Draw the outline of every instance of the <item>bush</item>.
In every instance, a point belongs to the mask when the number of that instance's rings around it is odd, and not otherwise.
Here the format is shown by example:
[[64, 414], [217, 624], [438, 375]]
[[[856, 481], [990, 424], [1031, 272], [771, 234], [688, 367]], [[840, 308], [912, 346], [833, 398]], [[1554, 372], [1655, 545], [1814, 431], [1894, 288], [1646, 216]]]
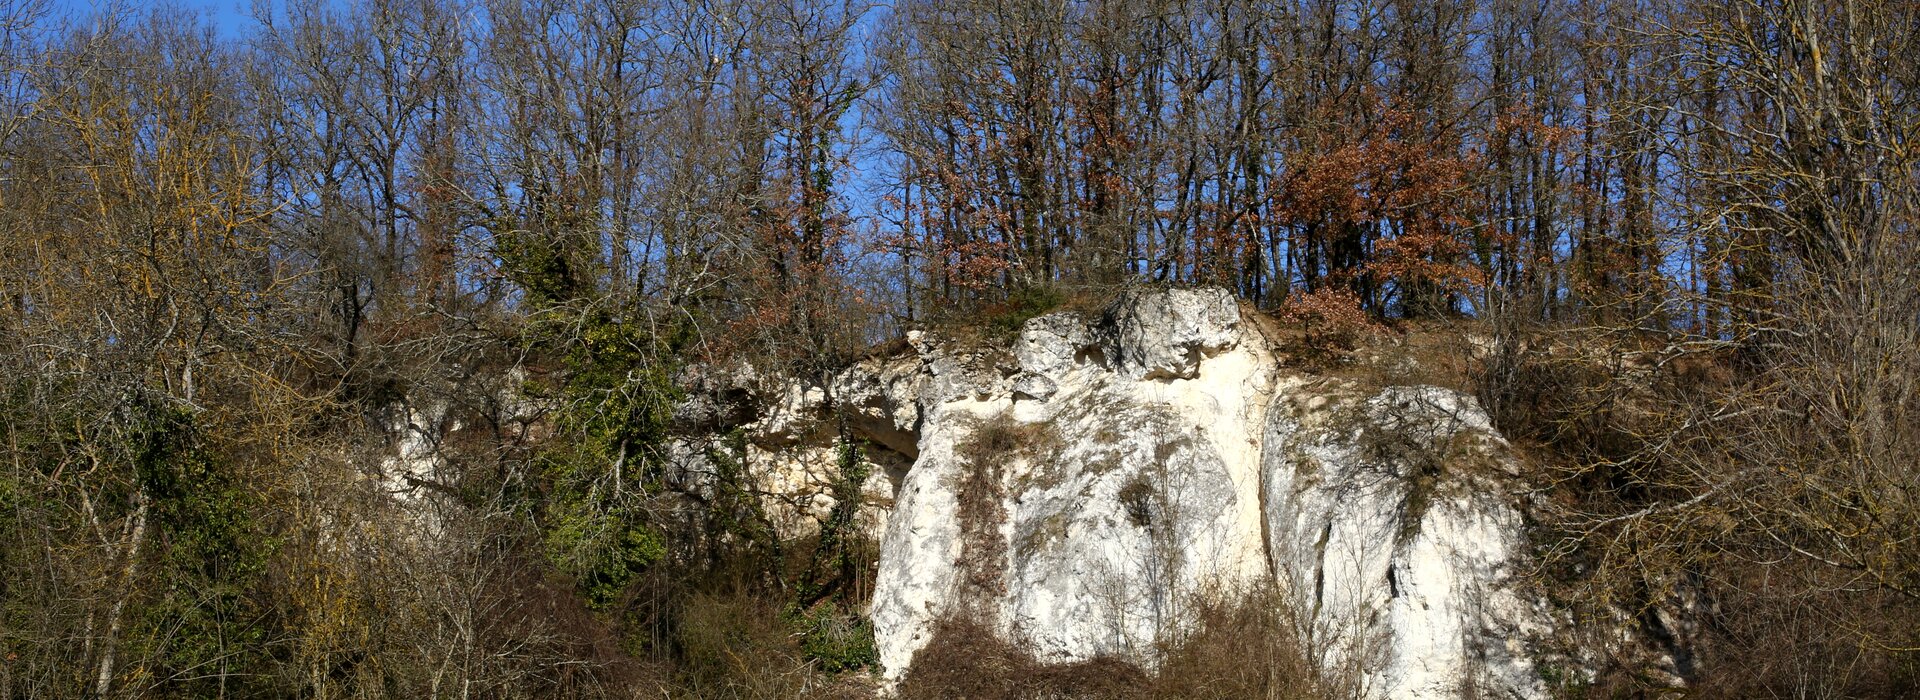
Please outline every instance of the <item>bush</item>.
[[715, 594], [697, 593], [688, 598], [680, 609], [676, 638], [679, 654], [680, 683], [678, 697], [738, 700], [872, 697], [872, 681], [865, 674], [845, 673], [871, 664], [875, 654], [870, 623], [827, 604], [806, 615], [780, 614], [775, 597], [748, 593]]
[[853, 671], [871, 667], [878, 659], [872, 623], [862, 615], [841, 609], [839, 605], [830, 602], [794, 616], [793, 624], [800, 629], [802, 650], [806, 658], [822, 671], [833, 673]]
[[797, 644], [790, 627], [784, 623], [777, 607], [766, 600], [752, 595], [695, 593], [682, 606], [676, 635], [681, 659], [681, 673], [686, 688], [698, 697], [773, 698], [793, 698], [805, 688], [810, 668]]
[[1026, 286], [1011, 291], [1005, 302], [988, 308], [983, 316], [983, 324], [995, 337], [1010, 337], [1017, 334], [1027, 321], [1052, 311], [1064, 304], [1068, 298], [1059, 290], [1050, 286]]
[[1160, 668], [1151, 672], [1123, 659], [1100, 658], [1065, 664], [1048, 664], [1003, 639], [988, 625], [963, 618], [937, 621], [931, 641], [917, 653], [900, 689], [902, 700], [965, 698], [981, 700], [1114, 700], [1257, 699], [1311, 700], [1361, 697], [1358, 675], [1316, 668], [1300, 642], [1294, 617], [1274, 589], [1263, 588], [1234, 595], [1203, 596], [1191, 607], [1196, 613], [1193, 630], [1160, 645]]
[[980, 700], [1100, 699], [1147, 698], [1148, 676], [1136, 666], [1117, 659], [1098, 659], [1069, 664], [1049, 664], [1040, 662], [1024, 650], [1001, 639], [991, 628], [971, 620], [949, 619], [936, 623], [931, 641], [915, 655], [910, 671], [900, 686], [901, 700], [945, 700], [953, 698]]
[[1242, 699], [1261, 698], [1310, 699], [1355, 698], [1361, 695], [1357, 674], [1332, 672], [1316, 667], [1299, 638], [1297, 620], [1274, 589], [1264, 588], [1235, 597], [1206, 596], [1192, 606], [1194, 630], [1162, 648], [1162, 664], [1154, 679], [1152, 698]]

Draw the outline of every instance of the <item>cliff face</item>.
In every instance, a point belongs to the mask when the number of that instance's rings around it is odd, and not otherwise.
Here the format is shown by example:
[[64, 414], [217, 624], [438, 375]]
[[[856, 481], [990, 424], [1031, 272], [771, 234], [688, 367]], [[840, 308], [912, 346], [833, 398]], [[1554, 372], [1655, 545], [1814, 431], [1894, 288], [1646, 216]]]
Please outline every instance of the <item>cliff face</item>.
[[[1303, 644], [1330, 669], [1359, 670], [1371, 695], [1384, 698], [1453, 698], [1467, 691], [1525, 698], [1545, 695], [1524, 648], [1548, 617], [1513, 579], [1525, 563], [1511, 451], [1471, 397], [1433, 386], [1386, 386], [1282, 371], [1267, 340], [1223, 290], [1129, 293], [1095, 319], [1064, 313], [1031, 319], [1010, 348], [962, 346], [919, 333], [910, 338], [913, 354], [864, 362], [817, 386], [790, 384], [769, 392], [766, 409], [749, 425], [750, 461], [782, 488], [803, 494], [832, 460], [826, 415], [832, 409], [875, 445], [869, 493], [882, 511], [871, 523], [882, 543], [871, 615], [886, 679], [900, 679], [942, 616], [959, 616], [986, 623], [1045, 661], [1121, 656], [1151, 667], [1156, 643], [1183, 630], [1195, 601], [1271, 587], [1299, 617]], [[825, 509], [816, 490], [800, 501]]]

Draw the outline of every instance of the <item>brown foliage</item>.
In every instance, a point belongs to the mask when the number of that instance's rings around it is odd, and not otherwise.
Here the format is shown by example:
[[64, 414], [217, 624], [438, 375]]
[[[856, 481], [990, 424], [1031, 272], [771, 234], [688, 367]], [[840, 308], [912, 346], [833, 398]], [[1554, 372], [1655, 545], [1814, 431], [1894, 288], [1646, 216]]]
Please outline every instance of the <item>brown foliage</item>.
[[977, 698], [983, 700], [1102, 700], [1140, 697], [1146, 674], [1137, 667], [1119, 660], [1101, 659], [1068, 664], [1046, 664], [1016, 646], [1003, 641], [991, 628], [965, 620], [943, 620], [935, 624], [931, 640], [915, 657], [909, 674], [900, 685], [900, 696], [907, 700], [932, 700], [950, 698]]
[[[594, 0], [263, 4], [257, 25], [219, 32], [180, 10], [59, 17], [37, 0], [0, 2], [0, 539], [5, 692], [31, 696], [435, 694], [460, 685], [503, 696], [601, 693], [628, 678], [608, 641], [638, 608], [585, 613], [545, 586], [522, 549], [542, 524], [540, 447], [563, 441], [546, 410], [503, 399], [525, 380], [569, 371], [552, 349], [643, 348], [598, 374], [610, 396], [648, 390], [639, 379], [685, 359], [736, 359], [818, 375], [915, 322], [977, 313], [999, 334], [1061, 301], [1038, 290], [1105, 290], [1132, 283], [1225, 284], [1260, 307], [1284, 307], [1342, 365], [1366, 366], [1360, 337], [1395, 319], [1473, 314], [1493, 328], [1484, 399], [1509, 434], [1541, 455], [1549, 565], [1594, 627], [1633, 619], [1693, 662], [1681, 675], [1732, 694], [1898, 694], [1911, 690], [1920, 563], [1920, 408], [1917, 160], [1920, 7], [1910, 2], [1158, 2], [671, 3]], [[1033, 441], [985, 429], [959, 514], [976, 534], [997, 523], [998, 461]], [[649, 571], [648, 648], [672, 647], [683, 587], [711, 584], [688, 571]], [[659, 482], [622, 458], [576, 464], [578, 480], [628, 497]], [[435, 473], [393, 475], [386, 459], [416, 438], [431, 445]], [[740, 642], [786, 673], [789, 650], [748, 628]], [[665, 545], [678, 560], [725, 535], [687, 529]], [[1670, 631], [1650, 612], [1698, 600]], [[983, 562], [1005, 556], [985, 539], [969, 544]], [[417, 511], [387, 491], [431, 493]]]
[[955, 517], [961, 532], [968, 604], [996, 598], [1005, 593], [1004, 575], [1008, 562], [1007, 544], [999, 529], [1005, 522], [1005, 476], [1010, 460], [1041, 458], [1056, 447], [1057, 437], [1047, 424], [1021, 424], [1002, 414], [977, 425], [965, 440], [955, 446], [955, 456], [964, 461], [965, 468], [954, 487], [957, 503]]
[[1199, 602], [1188, 631], [1160, 645], [1161, 664], [1151, 671], [1119, 659], [1101, 658], [1071, 663], [1041, 661], [978, 621], [948, 618], [935, 623], [929, 644], [914, 656], [912, 668], [900, 687], [901, 697], [910, 700], [973, 698], [1015, 700], [1325, 700], [1360, 698], [1357, 675], [1345, 669], [1318, 669], [1302, 648], [1293, 616], [1278, 596], [1265, 589]]

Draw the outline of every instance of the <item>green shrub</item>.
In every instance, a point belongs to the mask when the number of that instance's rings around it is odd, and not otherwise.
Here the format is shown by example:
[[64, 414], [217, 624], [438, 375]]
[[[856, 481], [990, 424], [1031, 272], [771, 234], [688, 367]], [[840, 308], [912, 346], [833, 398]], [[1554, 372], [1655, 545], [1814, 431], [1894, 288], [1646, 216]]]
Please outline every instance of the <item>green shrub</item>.
[[801, 632], [801, 648], [807, 658], [821, 671], [833, 673], [853, 671], [870, 667], [878, 660], [872, 623], [862, 615], [841, 609], [839, 605], [829, 602], [795, 616], [793, 622]]
[[1017, 334], [1027, 321], [1055, 310], [1067, 302], [1067, 296], [1052, 286], [1025, 286], [1012, 291], [1005, 302], [988, 308], [983, 319], [983, 326], [996, 337], [1010, 337]]

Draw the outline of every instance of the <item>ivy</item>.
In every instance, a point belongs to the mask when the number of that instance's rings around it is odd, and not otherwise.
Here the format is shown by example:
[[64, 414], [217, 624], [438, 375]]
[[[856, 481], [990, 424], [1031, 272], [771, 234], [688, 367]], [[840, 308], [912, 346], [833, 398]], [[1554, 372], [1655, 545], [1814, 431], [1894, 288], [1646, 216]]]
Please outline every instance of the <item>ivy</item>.
[[537, 341], [560, 350], [561, 370], [553, 386], [536, 389], [554, 401], [555, 438], [538, 458], [545, 487], [543, 537], [548, 558], [559, 568], [575, 578], [593, 606], [608, 606], [637, 574], [666, 555], [666, 538], [648, 518], [645, 501], [661, 489], [660, 447], [665, 443], [677, 393], [666, 357], [670, 357], [648, 332], [607, 315], [590, 313], [584, 323], [562, 335], [550, 335]]
[[150, 654], [183, 679], [167, 685], [169, 694], [204, 696], [218, 693], [214, 677], [227, 677], [229, 693], [252, 669], [268, 662], [265, 643], [271, 631], [254, 595], [277, 544], [256, 519], [263, 506], [260, 495], [250, 491], [231, 463], [206, 445], [190, 411], [143, 400], [130, 410], [127, 443], [137, 487], [146, 499], [156, 550], [155, 584], [146, 588], [151, 594], [138, 616]]
[[778, 570], [785, 559], [778, 534], [764, 509], [762, 496], [747, 469], [745, 433], [736, 428], [722, 437], [719, 448], [708, 449], [707, 457], [714, 469], [710, 492], [705, 507], [708, 520], [709, 563], [716, 567], [733, 557], [723, 550], [725, 544], [739, 544], [750, 550], [757, 548], [762, 556], [741, 559], [758, 563], [764, 576], [770, 580], [779, 580], [783, 574]]
[[808, 568], [808, 575], [798, 589], [803, 606], [838, 592], [855, 577], [863, 564], [858, 551], [858, 512], [864, 500], [864, 486], [871, 473], [871, 466], [865, 458], [859, 442], [843, 432], [837, 443], [836, 475], [830, 486], [834, 504], [826, 520], [822, 523], [818, 541]]
[[524, 336], [531, 349], [554, 360], [555, 370], [543, 381], [529, 383], [525, 392], [552, 405], [554, 434], [536, 457], [540, 488], [529, 505], [536, 511], [544, 555], [558, 570], [571, 577], [591, 606], [601, 610], [615, 603], [638, 575], [667, 555], [668, 539], [649, 512], [649, 499], [662, 489], [661, 447], [667, 442], [672, 410], [680, 396], [672, 378], [684, 334], [659, 330], [613, 312], [596, 300], [559, 239], [523, 233], [505, 237], [497, 251], [510, 278], [526, 292], [532, 308]]
[[501, 271], [514, 283], [527, 293], [530, 306], [541, 308], [586, 296], [590, 277], [581, 275], [562, 238], [539, 235], [529, 231], [514, 230], [497, 238], [493, 253], [501, 260]]

